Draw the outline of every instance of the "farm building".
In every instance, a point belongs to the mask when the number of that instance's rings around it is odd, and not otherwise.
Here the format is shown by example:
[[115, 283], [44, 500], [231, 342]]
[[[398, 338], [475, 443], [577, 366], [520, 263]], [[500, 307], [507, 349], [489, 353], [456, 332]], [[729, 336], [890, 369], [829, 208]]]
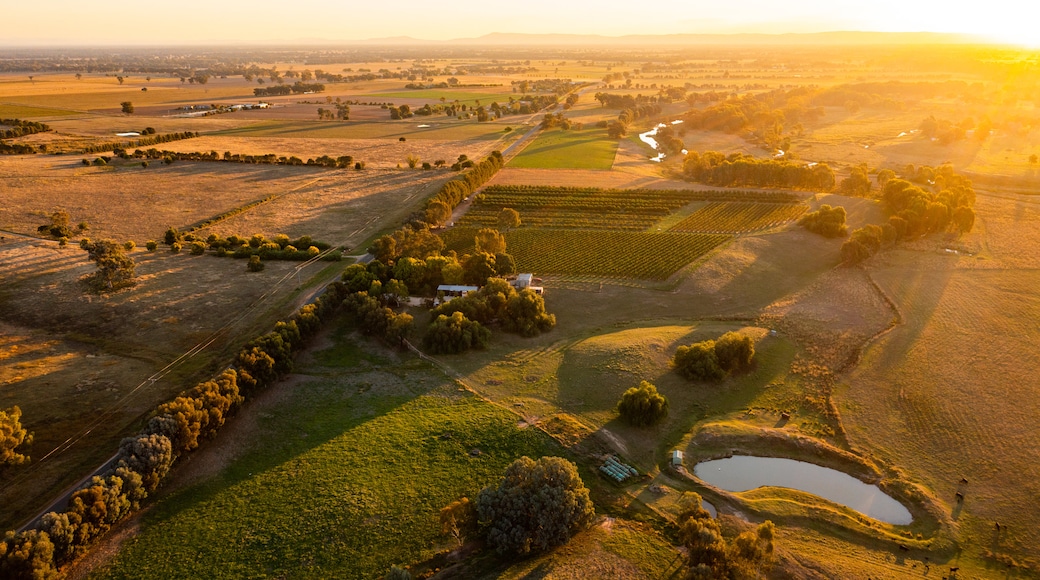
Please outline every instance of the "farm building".
[[446, 299], [465, 296], [469, 293], [478, 291], [479, 287], [475, 286], [457, 285], [450, 285], [445, 284], [437, 286], [437, 294], [439, 295], [443, 294]]
[[673, 450], [670, 454], [671, 466], [682, 466], [683, 462], [684, 455], [682, 451], [678, 450]]
[[518, 290], [522, 290], [526, 288], [529, 288], [537, 294], [541, 295], [544, 291], [543, 287], [533, 285], [534, 280], [535, 280], [532, 273], [523, 273], [517, 275], [516, 279], [510, 283]]

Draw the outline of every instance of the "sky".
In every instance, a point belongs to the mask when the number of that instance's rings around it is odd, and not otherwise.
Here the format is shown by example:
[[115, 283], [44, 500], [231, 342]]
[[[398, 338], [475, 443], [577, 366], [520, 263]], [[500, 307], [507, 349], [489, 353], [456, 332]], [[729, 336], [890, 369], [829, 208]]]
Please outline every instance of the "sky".
[[1040, 48], [1040, 3], [1017, 0], [989, 0], [981, 2], [898, 0], [742, 0], [735, 2], [696, 0], [658, 0], [654, 2], [607, 0], [525, 0], [521, 2], [436, 2], [412, 0], [385, 2], [350, 0], [234, 0], [107, 4], [77, 0], [0, 0], [0, 13], [8, 24], [0, 37], [0, 45], [154, 45], [228, 43], [258, 44], [300, 41], [345, 41], [402, 36], [432, 40], [476, 37], [495, 32], [599, 34], [604, 35], [698, 33], [783, 33], [841, 31], [955, 32], [982, 35], [995, 41]]

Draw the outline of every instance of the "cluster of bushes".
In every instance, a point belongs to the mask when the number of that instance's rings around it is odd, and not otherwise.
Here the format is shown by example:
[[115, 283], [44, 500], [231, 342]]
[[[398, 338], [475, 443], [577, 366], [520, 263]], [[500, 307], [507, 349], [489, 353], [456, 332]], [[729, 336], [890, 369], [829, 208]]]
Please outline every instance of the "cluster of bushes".
[[640, 386], [630, 388], [624, 392], [617, 406], [617, 410], [621, 418], [633, 426], [645, 426], [655, 424], [666, 416], [668, 412], [668, 400], [656, 390], [656, 386], [646, 381], [641, 381]]
[[833, 207], [824, 203], [819, 210], [807, 213], [799, 219], [798, 224], [811, 232], [830, 238], [844, 237], [847, 233], [846, 218], [846, 210], [840, 206]]
[[673, 366], [680, 375], [690, 380], [713, 381], [720, 380], [730, 374], [750, 368], [754, 357], [754, 344], [750, 337], [734, 332], [728, 332], [716, 340], [708, 340], [678, 347], [673, 359]]
[[[204, 241], [191, 234], [182, 235], [176, 228], [170, 227], [164, 234], [163, 243], [171, 247], [172, 251], [177, 251], [183, 247], [182, 241], [188, 243], [192, 255], [203, 255], [208, 250], [218, 257], [230, 256], [237, 259], [246, 259], [255, 256], [265, 260], [307, 261], [332, 248], [330, 244], [314, 240], [309, 236], [302, 236], [294, 240], [283, 234], [278, 234], [269, 239], [261, 234], [256, 234], [248, 238], [236, 235], [224, 237], [214, 233], [209, 235]], [[336, 261], [342, 259], [341, 251], [324, 255], [323, 260]]]
[[[35, 146], [29, 144], [15, 143], [8, 143], [0, 140], [0, 155], [36, 154], [38, 151]], [[43, 147], [41, 144], [41, 150]]]
[[568, 117], [567, 119], [561, 111], [556, 113], [546, 113], [541, 121], [540, 126], [543, 129], [549, 129], [558, 127], [564, 130], [569, 130], [571, 129], [580, 130], [584, 128], [583, 123], [577, 122], [572, 122]]
[[689, 569], [687, 579], [736, 579], [762, 578], [772, 565], [774, 552], [775, 525], [769, 520], [728, 540], [723, 536], [721, 524], [701, 506], [701, 497], [694, 492], [684, 499], [684, 508], [678, 519], [680, 541], [687, 550]]
[[42, 132], [50, 131], [52, 128], [44, 123], [11, 118], [12, 119], [0, 119], [0, 126], [6, 126], [0, 130], [0, 138], [11, 139]]
[[199, 136], [198, 132], [187, 131], [183, 132], [155, 135], [131, 141], [102, 143], [98, 144], [88, 145], [83, 148], [82, 153], [88, 154], [113, 150], [123, 150], [133, 147], [141, 147], [193, 138]]
[[262, 97], [271, 96], [282, 96], [292, 94], [319, 93], [325, 91], [325, 85], [320, 83], [306, 83], [298, 81], [291, 85], [280, 85], [269, 87], [253, 88], [254, 96]]
[[327, 321], [343, 301], [346, 292], [343, 284], [333, 283], [314, 303], [303, 306], [288, 320], [277, 323], [275, 330], [249, 342], [237, 356], [234, 365], [212, 380], [205, 381], [158, 407], [140, 433], [121, 441], [116, 465], [73, 493], [67, 508], [61, 512], [50, 512], [44, 516], [38, 529], [22, 533], [8, 532], [0, 545], [0, 576], [7, 578], [52, 578], [57, 576], [56, 567], [78, 555], [116, 523], [137, 509], [142, 501], [159, 486], [177, 459], [197, 448], [201, 441], [212, 436], [247, 398], [292, 370], [292, 357]]
[[686, 178], [698, 182], [721, 186], [779, 187], [820, 191], [831, 191], [835, 185], [835, 176], [830, 167], [823, 163], [810, 164], [798, 163], [780, 159], [760, 159], [750, 155], [739, 153], [727, 155], [718, 152], [710, 151], [702, 154], [690, 151], [683, 162], [683, 172]]
[[[880, 226], [869, 224], [852, 232], [848, 240], [843, 243], [841, 249], [841, 256], [844, 263], [850, 265], [859, 263], [880, 251], [884, 247], [895, 243], [900, 237], [896, 228], [892, 223], [887, 223]], [[900, 218], [892, 218], [901, 222]]]
[[[70, 215], [66, 210], [58, 208], [50, 216], [50, 223], [41, 225], [37, 229], [38, 234], [48, 234], [57, 239], [73, 237], [74, 231], [70, 224]], [[75, 231], [82, 232], [90, 228], [86, 222], [81, 222], [77, 227]]]
[[626, 136], [630, 124], [638, 119], [660, 114], [662, 107], [658, 104], [644, 104], [633, 107], [623, 109], [615, 120], [607, 122], [601, 121], [599, 125], [606, 127], [609, 138], [620, 139]]
[[9, 465], [20, 465], [29, 461], [29, 456], [18, 451], [19, 447], [31, 445], [33, 435], [25, 430], [20, 421], [21, 411], [18, 405], [8, 409], [0, 409], [0, 470]]

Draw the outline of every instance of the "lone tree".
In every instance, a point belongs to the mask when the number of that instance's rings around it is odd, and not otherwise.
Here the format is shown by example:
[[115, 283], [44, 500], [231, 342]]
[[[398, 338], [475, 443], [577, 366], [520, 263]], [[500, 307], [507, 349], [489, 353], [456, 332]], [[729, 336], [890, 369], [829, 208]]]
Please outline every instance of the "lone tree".
[[92, 288], [99, 292], [110, 291], [125, 287], [135, 285], [135, 263], [125, 252], [123, 245], [113, 240], [102, 240], [95, 242], [89, 242], [81, 244], [88, 253], [89, 258], [97, 264], [97, 271], [90, 277], [89, 282]]
[[9, 465], [17, 465], [28, 462], [30, 459], [28, 455], [16, 451], [20, 446], [32, 444], [32, 434], [27, 432], [20, 423], [21, 411], [18, 405], [6, 410], [0, 409], [0, 468]]
[[663, 395], [659, 394], [655, 386], [647, 381], [641, 381], [640, 386], [630, 388], [623, 394], [618, 404], [617, 409], [622, 419], [635, 426], [642, 426], [651, 425], [666, 417], [668, 410], [668, 401]]
[[497, 222], [500, 228], [509, 229], [519, 227], [521, 224], [520, 214], [514, 209], [510, 208], [503, 208], [499, 214]]
[[502, 253], [506, 251], [506, 242], [505, 238], [498, 230], [491, 228], [480, 228], [474, 238], [477, 252], [492, 254]]
[[560, 457], [544, 457], [535, 461], [525, 456], [512, 463], [505, 471], [504, 478], [497, 488], [488, 487], [481, 491], [477, 504], [478, 520], [486, 530], [488, 543], [500, 554], [512, 553], [521, 554], [543, 551], [567, 542], [573, 534], [589, 526], [594, 516], [594, 508], [587, 489], [581, 479], [574, 464]]
[[131, 101], [126, 101], [121, 103], [121, 108], [123, 113], [128, 115], [134, 113], [134, 107]]

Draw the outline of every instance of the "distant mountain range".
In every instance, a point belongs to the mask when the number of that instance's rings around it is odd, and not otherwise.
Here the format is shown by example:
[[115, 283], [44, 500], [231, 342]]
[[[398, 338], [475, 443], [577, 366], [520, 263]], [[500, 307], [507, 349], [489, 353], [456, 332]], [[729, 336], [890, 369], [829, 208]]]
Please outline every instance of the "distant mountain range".
[[463, 38], [447, 40], [425, 40], [405, 36], [348, 41], [343, 44], [396, 46], [417, 45], [462, 46], [668, 46], [695, 45], [827, 45], [958, 44], [987, 42], [980, 37], [964, 34], [923, 32], [891, 32], [836, 31], [832, 32], [772, 34], [741, 33], [737, 34], [681, 34], [608, 36], [588, 34], [551, 34], [493, 33], [473, 38]]

